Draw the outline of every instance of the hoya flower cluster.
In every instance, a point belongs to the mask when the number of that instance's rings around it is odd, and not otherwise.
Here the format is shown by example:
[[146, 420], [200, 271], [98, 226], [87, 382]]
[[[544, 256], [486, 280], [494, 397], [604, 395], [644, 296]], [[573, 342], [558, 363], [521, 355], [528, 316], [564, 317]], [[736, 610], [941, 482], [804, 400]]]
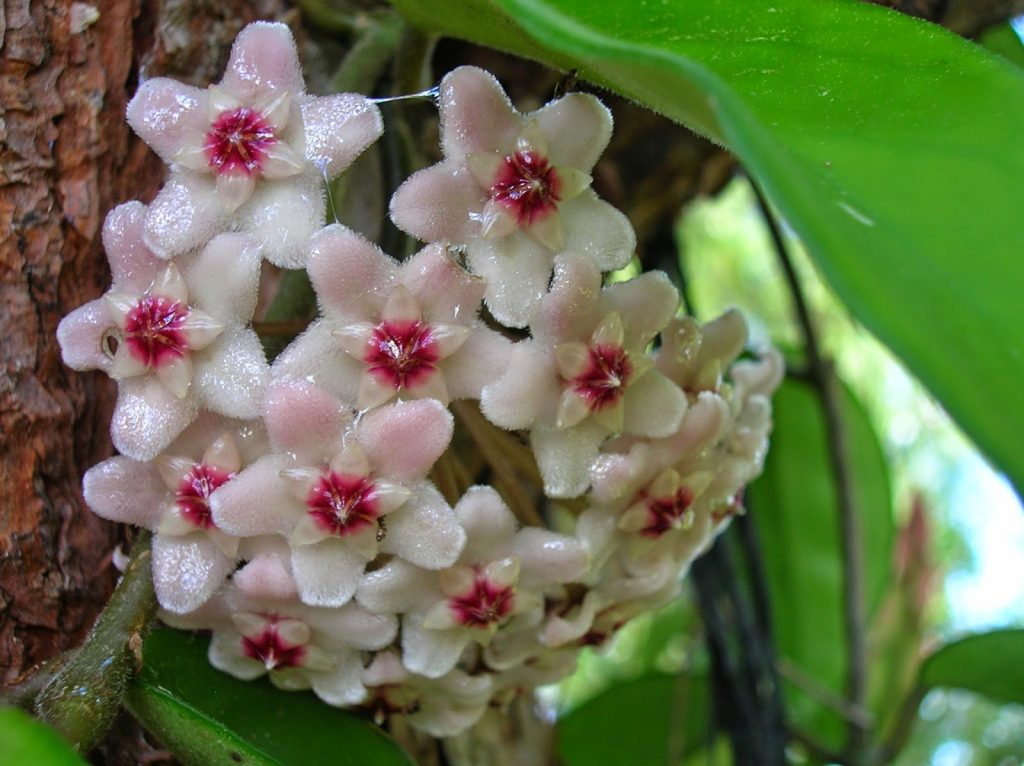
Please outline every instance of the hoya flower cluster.
[[[311, 689], [329, 704], [367, 709], [380, 719], [399, 714], [432, 736], [453, 735], [472, 725], [488, 709], [569, 673], [582, 646], [602, 644], [627, 620], [676, 596], [681, 574], [741, 506], [742, 489], [761, 469], [770, 428], [770, 396], [781, 376], [781, 360], [771, 351], [736, 362], [746, 343], [745, 322], [734, 312], [703, 326], [680, 314], [678, 293], [661, 272], [607, 286], [603, 275], [630, 262], [636, 241], [627, 219], [594, 193], [590, 173], [611, 135], [611, 114], [594, 96], [572, 93], [526, 115], [516, 111], [491, 75], [467, 66], [445, 76], [439, 94], [444, 161], [409, 178], [392, 197], [389, 215], [402, 230], [428, 244], [402, 263], [340, 224], [325, 225], [324, 185], [382, 134], [377, 105], [360, 95], [310, 96], [305, 90], [292, 37], [284, 25], [257, 22], [240, 33], [222, 82], [202, 91], [160, 78], [145, 82], [127, 109], [130, 124], [170, 166], [169, 180], [150, 206], [130, 201], [109, 214], [103, 236], [114, 279], [110, 292], [67, 316], [58, 330], [65, 362], [76, 369], [102, 369], [119, 383], [111, 436], [120, 454], [90, 469], [83, 482], [86, 501], [98, 515], [154, 530], [153, 579], [166, 623], [211, 631], [210, 661], [238, 678], [268, 677], [282, 689]], [[319, 298], [320, 316], [269, 366], [252, 325], [262, 261], [306, 269]]]

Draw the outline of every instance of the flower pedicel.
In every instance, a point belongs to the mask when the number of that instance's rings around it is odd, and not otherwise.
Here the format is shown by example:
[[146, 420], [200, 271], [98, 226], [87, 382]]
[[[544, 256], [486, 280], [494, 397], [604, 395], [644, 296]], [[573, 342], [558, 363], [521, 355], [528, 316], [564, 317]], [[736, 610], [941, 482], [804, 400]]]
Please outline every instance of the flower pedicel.
[[[444, 77], [439, 96], [444, 160], [405, 181], [389, 206], [395, 224], [428, 244], [402, 264], [340, 224], [324, 225], [323, 187], [382, 133], [374, 103], [353, 93], [321, 98], [306, 95], [293, 40], [284, 24], [255, 23], [238, 35], [223, 81], [202, 91], [161, 78], [144, 82], [127, 110], [131, 126], [170, 166], [169, 179], [150, 207], [128, 202], [108, 214], [103, 237], [114, 278], [111, 292], [66, 316], [58, 331], [65, 363], [76, 369], [100, 369], [116, 380], [120, 391], [110, 433], [121, 454], [89, 470], [84, 481], [86, 502], [101, 516], [155, 530], [153, 573], [164, 621], [176, 627], [211, 630], [210, 661], [243, 680], [265, 675], [282, 690], [310, 688], [328, 704], [366, 709], [380, 722], [399, 715], [431, 736], [457, 735], [494, 707], [571, 672], [581, 648], [605, 643], [623, 623], [676, 597], [681, 575], [741, 508], [742, 489], [762, 468], [771, 422], [770, 396], [781, 380], [781, 358], [770, 349], [737, 363], [746, 342], [746, 324], [735, 311], [703, 326], [679, 314], [678, 293], [658, 271], [605, 287], [602, 274], [629, 263], [636, 240], [627, 219], [593, 193], [590, 172], [611, 136], [611, 113], [591, 95], [571, 93], [527, 115], [518, 113], [490, 74], [465, 66]], [[322, 313], [269, 367], [251, 323], [262, 260], [308, 270]], [[555, 499], [573, 499], [573, 522]]]

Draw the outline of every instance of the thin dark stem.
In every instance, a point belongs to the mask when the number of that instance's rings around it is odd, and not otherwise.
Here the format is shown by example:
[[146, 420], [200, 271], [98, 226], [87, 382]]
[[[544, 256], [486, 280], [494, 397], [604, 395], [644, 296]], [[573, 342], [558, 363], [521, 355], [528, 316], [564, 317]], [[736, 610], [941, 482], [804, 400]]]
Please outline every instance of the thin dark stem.
[[726, 541], [723, 536], [693, 566], [693, 579], [705, 628], [711, 664], [716, 718], [728, 734], [733, 750], [734, 761], [752, 766], [780, 766], [786, 762], [785, 747], [787, 738], [777, 680], [772, 663], [773, 652], [764, 632], [759, 630], [739, 583]]
[[[770, 600], [767, 588], [764, 564], [758, 534], [750, 515], [749, 503], [746, 504], [748, 513], [740, 515], [732, 522], [736, 529], [748, 570], [753, 599], [754, 613], [760, 630], [770, 639], [771, 623]], [[774, 654], [774, 645], [771, 646]]]
[[[862, 539], [840, 404], [840, 388], [832, 364], [822, 356], [814, 322], [792, 260], [778, 224], [763, 193], [756, 183], [752, 183], [760, 207], [769, 230], [793, 300], [797, 318], [804, 336], [811, 380], [818, 393], [824, 411], [830, 463], [836, 486], [844, 576], [844, 624], [848, 658], [846, 696], [854, 709], [865, 709], [867, 693], [867, 652]], [[848, 720], [847, 760], [855, 766], [864, 763], [869, 721]]]
[[889, 736], [880, 749], [874, 762], [880, 764], [889, 763], [902, 749], [910, 735], [918, 715], [918, 710], [925, 695], [925, 690], [919, 686], [905, 700], [898, 719]]

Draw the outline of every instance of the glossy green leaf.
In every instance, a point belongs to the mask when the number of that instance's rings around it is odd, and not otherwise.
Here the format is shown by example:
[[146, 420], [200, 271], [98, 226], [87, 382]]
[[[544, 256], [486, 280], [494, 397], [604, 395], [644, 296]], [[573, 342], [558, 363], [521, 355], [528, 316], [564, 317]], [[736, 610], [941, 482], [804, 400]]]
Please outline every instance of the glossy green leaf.
[[678, 763], [688, 754], [708, 744], [711, 724], [711, 702], [706, 680], [700, 676], [653, 675], [613, 687], [560, 719], [557, 725], [557, 749], [560, 760], [566, 766], [629, 766]]
[[85, 762], [77, 755], [71, 745], [62, 738], [58, 732], [19, 709], [11, 707], [0, 707], [0, 758], [5, 766], [85, 766]]
[[921, 671], [921, 683], [925, 688], [938, 687], [959, 688], [985, 695], [998, 702], [1024, 704], [1024, 629], [1004, 629], [970, 636], [943, 646], [926, 660]]
[[[805, 384], [786, 380], [773, 401], [774, 431], [764, 473], [748, 490], [749, 502], [762, 546], [778, 654], [805, 676], [805, 684], [841, 694], [846, 675], [846, 645], [843, 616], [843, 564], [835, 485], [829, 459], [823, 407], [815, 391]], [[890, 487], [885, 458], [865, 412], [848, 392], [842, 402], [841, 412], [864, 547], [864, 582], [870, 611], [878, 605], [889, 582], [893, 528]], [[821, 705], [799, 685], [786, 684], [793, 717], [809, 729], [837, 739], [841, 730], [839, 718]]]
[[170, 630], [157, 630], [145, 640], [143, 671], [128, 691], [127, 708], [184, 766], [235, 766], [243, 764], [294, 766], [329, 763], [333, 766], [412, 766], [409, 757], [375, 725], [359, 716], [330, 707], [311, 694], [278, 691], [264, 679], [254, 682], [243, 682], [212, 668], [206, 657], [208, 638]]
[[1024, 44], [1017, 32], [1011, 24], [1007, 23], [995, 26], [988, 30], [979, 38], [978, 42], [990, 51], [998, 54], [1018, 67], [1024, 68]]
[[1024, 157], [1018, 146], [1024, 131], [1024, 76], [1008, 63], [940, 28], [868, 3], [847, 0], [776, 0], [757, 4], [722, 0], [653, 1], [616, 0], [396, 0], [399, 9], [418, 25], [580, 71], [580, 76], [624, 94], [723, 143], [739, 156], [804, 242], [841, 298], [864, 324], [895, 351], [1018, 486], [1024, 486], [1024, 455], [1019, 448], [1024, 409], [1008, 405], [1019, 399], [1019, 380], [1024, 379], [1024, 323], [1019, 322], [1020, 256], [1024, 243], [1018, 205], [1024, 197]]

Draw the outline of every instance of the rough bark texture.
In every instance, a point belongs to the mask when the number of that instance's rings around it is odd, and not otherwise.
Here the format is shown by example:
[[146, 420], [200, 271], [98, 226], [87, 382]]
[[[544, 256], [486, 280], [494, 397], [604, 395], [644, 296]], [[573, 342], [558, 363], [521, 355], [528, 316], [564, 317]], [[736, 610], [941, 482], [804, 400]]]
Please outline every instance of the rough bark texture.
[[272, 18], [284, 8], [280, 1], [202, 3], [195, 0], [106, 0], [94, 6], [63, 0], [8, 0], [0, 10], [0, 100], [4, 110], [0, 131], [0, 358], [4, 373], [0, 381], [0, 687], [20, 681], [41, 662], [75, 645], [84, 635], [111, 590], [116, 574], [111, 565], [111, 552], [121, 536], [116, 527], [97, 519], [84, 507], [79, 486], [83, 471], [112, 452], [107, 431], [115, 386], [100, 373], [76, 374], [63, 367], [55, 338], [56, 325], [67, 312], [102, 293], [110, 279], [98, 238], [105, 213], [120, 201], [152, 198], [164, 174], [161, 163], [130, 132], [122, 116], [140, 75], [168, 74], [203, 83], [218, 77], [235, 33], [251, 18]]

